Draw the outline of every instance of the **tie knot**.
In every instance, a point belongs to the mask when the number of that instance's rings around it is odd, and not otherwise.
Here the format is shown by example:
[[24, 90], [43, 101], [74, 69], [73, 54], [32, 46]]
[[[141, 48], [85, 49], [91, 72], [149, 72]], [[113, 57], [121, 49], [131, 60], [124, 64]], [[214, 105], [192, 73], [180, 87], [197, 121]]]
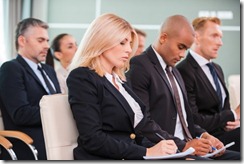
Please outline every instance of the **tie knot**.
[[165, 69], [166, 71], [167, 72], [171, 72], [172, 68], [171, 67], [167, 65]]
[[214, 63], [210, 62], [206, 64], [208, 67], [212, 69], [213, 67], [214, 69], [213, 65], [213, 64]]
[[42, 71], [42, 68], [39, 64], [37, 67], [39, 71]]

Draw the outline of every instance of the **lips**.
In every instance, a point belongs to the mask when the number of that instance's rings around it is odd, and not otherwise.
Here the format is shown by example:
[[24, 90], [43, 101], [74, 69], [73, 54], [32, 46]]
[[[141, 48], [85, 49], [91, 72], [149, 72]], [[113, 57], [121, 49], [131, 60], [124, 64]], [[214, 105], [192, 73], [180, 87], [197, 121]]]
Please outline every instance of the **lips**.
[[128, 57], [122, 57], [123, 60], [128, 60]]

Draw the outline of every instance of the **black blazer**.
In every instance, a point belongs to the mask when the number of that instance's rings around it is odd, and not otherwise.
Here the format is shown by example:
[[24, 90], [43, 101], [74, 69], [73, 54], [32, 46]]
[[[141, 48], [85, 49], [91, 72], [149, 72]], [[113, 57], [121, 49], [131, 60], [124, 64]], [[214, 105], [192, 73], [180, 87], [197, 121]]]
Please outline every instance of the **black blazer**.
[[[140, 100], [124, 82], [123, 86], [126, 90], [136, 101], [140, 106], [144, 116], [143, 120], [134, 128], [133, 126], [134, 122], [134, 113], [124, 97], [121, 94], [105, 77], [101, 77], [93, 71], [83, 67], [79, 67], [71, 71], [67, 79], [67, 83], [69, 91], [69, 100], [75, 121], [79, 132], [78, 145], [74, 150], [74, 159], [142, 159], [146, 152], [146, 148], [142, 146], [139, 146], [139, 140], [142, 134], [155, 143], [162, 140], [155, 135], [156, 131], [166, 138], [172, 138], [184, 145], [185, 143], [181, 141], [161, 130], [159, 126], [153, 121], [148, 119], [145, 112], [145, 106]], [[132, 138], [135, 133], [136, 139]]]
[[[1, 66], [0, 73], [0, 106], [2, 114], [4, 126], [5, 130], [18, 130], [23, 132], [29, 135], [34, 140], [34, 144], [38, 151], [39, 155], [39, 159], [46, 158], [46, 155], [44, 141], [41, 122], [39, 102], [43, 95], [47, 95], [48, 94], [41, 83], [37, 76], [22, 57], [19, 54], [16, 59], [6, 62]], [[57, 92], [60, 93], [60, 89], [56, 74], [53, 68], [45, 64], [41, 64], [43, 68], [50, 78], [55, 86]], [[13, 143], [15, 151], [18, 148], [24, 155], [27, 154], [24, 149]]]
[[224, 132], [223, 128], [226, 124], [227, 121], [234, 121], [234, 117], [232, 112], [230, 111], [229, 96], [224, 80], [224, 76], [223, 72], [221, 68], [218, 64], [214, 63], [214, 66], [217, 72], [218, 77], [222, 85], [227, 96], [224, 102], [223, 109], [220, 113], [218, 106], [219, 102], [220, 103], [215, 90], [212, 86], [210, 82], [205, 74], [202, 69], [189, 52], [186, 58], [181, 62], [177, 66], [177, 68], [181, 74], [185, 82], [186, 88], [188, 94], [189, 102], [192, 108], [195, 122], [199, 124], [200, 126], [204, 128], [209, 132], [213, 134], [217, 133]]
[[[149, 46], [141, 55], [133, 57], [130, 62], [130, 71], [126, 74], [129, 81], [132, 86], [133, 90], [143, 101], [147, 105], [147, 110], [150, 114], [152, 119], [156, 121], [160, 126], [164, 130], [168, 132], [169, 134], [174, 135], [175, 128], [176, 124], [177, 111], [175, 101], [174, 103], [173, 95], [170, 84], [165, 73], [158, 60], [156, 55], [151, 46]], [[189, 106], [185, 88], [184, 83], [181, 76], [175, 67], [172, 69], [173, 73], [182, 91], [184, 100], [187, 117], [188, 127], [191, 133], [192, 137], [199, 135], [205, 131], [194, 123], [192, 114], [190, 106]]]

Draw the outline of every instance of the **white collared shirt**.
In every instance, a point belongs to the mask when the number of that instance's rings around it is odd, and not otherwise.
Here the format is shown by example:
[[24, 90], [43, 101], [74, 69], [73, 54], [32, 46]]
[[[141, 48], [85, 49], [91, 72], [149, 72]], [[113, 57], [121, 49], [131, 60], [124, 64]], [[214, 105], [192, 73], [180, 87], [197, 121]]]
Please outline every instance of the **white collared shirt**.
[[105, 76], [111, 83], [112, 84], [115, 86], [115, 84], [113, 82], [113, 76], [115, 77], [115, 82], [119, 87], [119, 91], [123, 96], [126, 100], [132, 109], [134, 113], [134, 126], [133, 124], [134, 128], [135, 128], [140, 121], [141, 121], [143, 117], [143, 112], [142, 114], [141, 107], [139, 105], [134, 99], [125, 89], [122, 84], [123, 84], [123, 82], [119, 77], [117, 74], [113, 73], [113, 75], [109, 74], [110, 73], [106, 73]]
[[[196, 61], [202, 69], [203, 71], [206, 75], [208, 79], [212, 85], [215, 90], [216, 90], [216, 87], [214, 82], [213, 77], [207, 65], [205, 64], [207, 64], [212, 61], [209, 61], [203, 57], [199, 55], [195, 52], [192, 50], [190, 50], [190, 52], [192, 56]], [[222, 96], [222, 107], [224, 102], [224, 101], [226, 97], [226, 94], [222, 85], [219, 79], [218, 80], [218, 81], [220, 85]]]

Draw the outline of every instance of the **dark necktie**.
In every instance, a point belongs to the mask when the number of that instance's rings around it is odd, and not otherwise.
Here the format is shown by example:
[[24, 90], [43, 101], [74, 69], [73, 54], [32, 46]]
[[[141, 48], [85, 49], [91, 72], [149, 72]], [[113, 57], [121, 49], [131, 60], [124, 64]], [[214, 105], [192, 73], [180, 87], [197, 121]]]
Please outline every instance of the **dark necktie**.
[[45, 82], [49, 90], [50, 94], [55, 94], [56, 92], [53, 88], [49, 81], [44, 73], [43, 69], [38, 65], [38, 69], [41, 73], [41, 75], [42, 75]]
[[184, 132], [185, 139], [188, 141], [192, 139], [192, 137], [188, 128], [186, 125], [186, 123], [183, 115], [180, 99], [179, 94], [176, 83], [174, 79], [173, 75], [169, 69], [169, 66], [167, 66], [166, 69], [167, 74], [170, 80], [173, 91], [174, 97], [176, 104], [177, 109], [181, 124], [183, 128]]
[[221, 111], [222, 107], [222, 95], [220, 85], [218, 81], [218, 77], [215, 69], [212, 63], [208, 63], [207, 65], [209, 68], [213, 78], [216, 88], [216, 92], [220, 102], [219, 104], [219, 108]]

